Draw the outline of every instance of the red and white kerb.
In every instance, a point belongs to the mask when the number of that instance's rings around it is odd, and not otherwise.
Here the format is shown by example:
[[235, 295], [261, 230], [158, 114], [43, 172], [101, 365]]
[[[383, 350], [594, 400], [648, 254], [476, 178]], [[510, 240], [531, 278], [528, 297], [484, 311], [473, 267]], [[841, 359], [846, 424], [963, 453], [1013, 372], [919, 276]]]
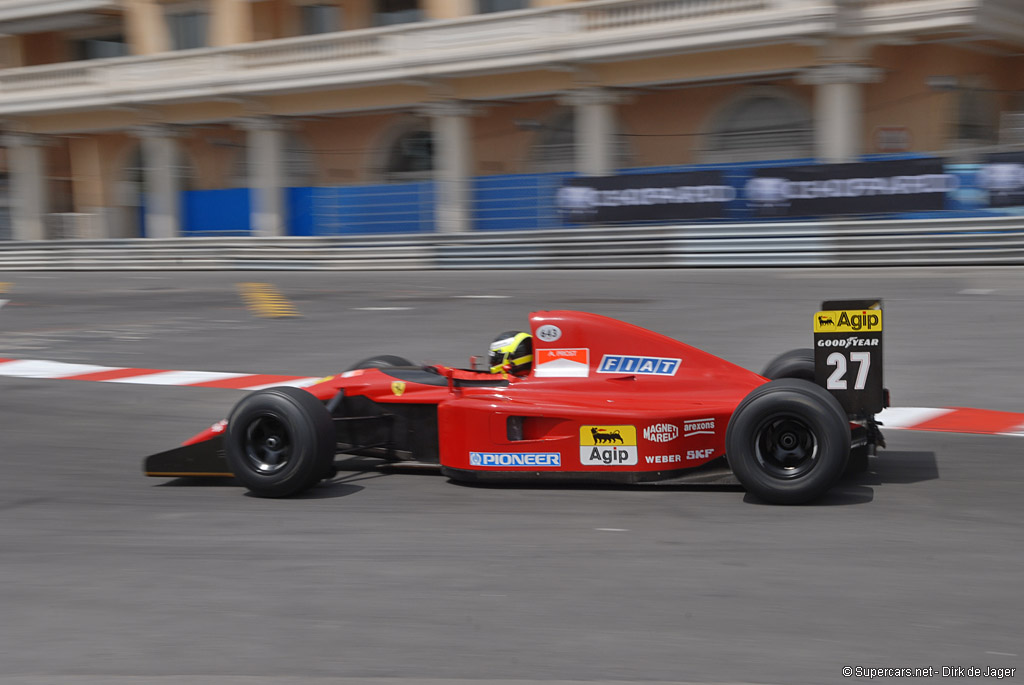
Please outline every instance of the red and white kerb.
[[161, 370], [79, 364], [39, 360], [17, 360], [0, 358], [0, 376], [39, 379], [81, 380], [150, 385], [204, 387], [215, 388], [251, 390], [284, 385], [296, 387], [307, 387], [317, 382], [319, 378], [281, 375], [175, 370]]

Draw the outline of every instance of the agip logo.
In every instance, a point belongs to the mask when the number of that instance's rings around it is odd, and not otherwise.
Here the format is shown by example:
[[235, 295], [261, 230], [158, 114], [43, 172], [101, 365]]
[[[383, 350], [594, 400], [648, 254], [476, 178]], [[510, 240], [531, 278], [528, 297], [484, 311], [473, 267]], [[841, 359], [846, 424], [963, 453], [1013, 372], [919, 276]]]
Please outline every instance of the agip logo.
[[822, 333], [867, 332], [882, 332], [882, 311], [878, 309], [866, 309], [864, 310], [853, 310], [819, 311], [814, 316], [814, 333]]
[[636, 429], [634, 425], [594, 426], [587, 425], [580, 428], [580, 462], [585, 466], [609, 466], [632, 465], [638, 464], [637, 438]]

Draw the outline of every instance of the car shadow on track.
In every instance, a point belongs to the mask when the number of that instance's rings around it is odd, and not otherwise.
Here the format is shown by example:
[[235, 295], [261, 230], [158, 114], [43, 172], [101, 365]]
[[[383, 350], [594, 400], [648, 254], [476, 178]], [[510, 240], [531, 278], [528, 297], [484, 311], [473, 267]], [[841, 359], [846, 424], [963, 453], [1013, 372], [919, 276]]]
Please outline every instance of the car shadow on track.
[[938, 479], [939, 475], [937, 462], [935, 453], [930, 451], [896, 451], [882, 450], [878, 456], [870, 459], [868, 471], [848, 479], [848, 482], [864, 485], [880, 485], [888, 483], [908, 484]]
[[[835, 487], [819, 499], [804, 506], [839, 506], [868, 503], [874, 500], [874, 488], [869, 486], [883, 486], [887, 484], [907, 484], [933, 480], [939, 477], [935, 452], [913, 451], [885, 451], [869, 460], [868, 470], [862, 473], [846, 477]], [[760, 500], [748, 494], [744, 497], [744, 502], [763, 504]]]

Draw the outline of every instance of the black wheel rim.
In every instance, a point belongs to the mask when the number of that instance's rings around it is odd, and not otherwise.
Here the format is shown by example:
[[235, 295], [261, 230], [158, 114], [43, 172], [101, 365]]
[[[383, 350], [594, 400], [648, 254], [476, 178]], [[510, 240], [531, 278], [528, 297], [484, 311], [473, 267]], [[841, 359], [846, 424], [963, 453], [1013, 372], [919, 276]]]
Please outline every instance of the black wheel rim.
[[292, 439], [286, 423], [278, 416], [271, 414], [263, 414], [250, 421], [246, 428], [245, 445], [245, 456], [250, 467], [259, 474], [272, 474], [281, 471], [289, 463], [292, 453]]
[[799, 417], [787, 415], [775, 415], [763, 421], [755, 432], [755, 452], [758, 463], [763, 470], [773, 477], [788, 480], [802, 477], [811, 471], [817, 464], [820, 452], [818, 439], [811, 427]]

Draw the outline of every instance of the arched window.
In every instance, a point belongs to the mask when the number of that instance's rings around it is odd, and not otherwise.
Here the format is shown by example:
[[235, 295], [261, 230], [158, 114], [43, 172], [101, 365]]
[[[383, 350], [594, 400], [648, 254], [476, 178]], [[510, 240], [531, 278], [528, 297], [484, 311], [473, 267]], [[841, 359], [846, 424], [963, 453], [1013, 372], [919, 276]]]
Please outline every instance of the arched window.
[[960, 147], [968, 145], [986, 145], [995, 144], [998, 140], [998, 107], [995, 94], [983, 77], [966, 77], [957, 93], [957, 116], [955, 134], [955, 146]]
[[[543, 122], [531, 122], [525, 127], [536, 129], [537, 134], [530, 153], [529, 167], [535, 172], [557, 172], [574, 170], [576, 162], [576, 153], [575, 114], [572, 108], [563, 108]], [[613, 167], [621, 168], [628, 165], [629, 155], [628, 143], [616, 123], [613, 143]]]
[[782, 91], [774, 89], [755, 89], [727, 106], [716, 116], [709, 134], [705, 137], [704, 161], [711, 162], [748, 161], [813, 157], [813, 120], [806, 106], [798, 100]]
[[383, 172], [386, 181], [395, 181], [423, 180], [432, 178], [434, 166], [434, 149], [433, 134], [426, 123], [410, 128], [396, 137], [388, 150]]

